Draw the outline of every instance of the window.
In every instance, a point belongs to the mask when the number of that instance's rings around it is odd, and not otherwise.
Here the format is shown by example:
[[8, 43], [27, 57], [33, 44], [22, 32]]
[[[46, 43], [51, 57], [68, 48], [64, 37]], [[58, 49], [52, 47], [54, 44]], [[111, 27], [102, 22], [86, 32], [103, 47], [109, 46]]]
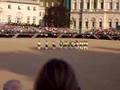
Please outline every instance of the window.
[[86, 26], [85, 24], [86, 28], [88, 28], [88, 21], [85, 22]]
[[87, 9], [91, 8], [90, 7], [90, 2], [87, 2]]
[[39, 25], [42, 26], [42, 19], [39, 20]]
[[119, 2], [116, 2], [116, 9], [119, 10]]
[[40, 11], [39, 16], [42, 16], [42, 13]]
[[109, 4], [110, 8], [110, 10], [113, 9], [113, 5], [112, 7], [113, 3], [111, 1]]
[[28, 6], [27, 9], [30, 10], [30, 6]]
[[101, 2], [101, 7], [102, 11], [104, 8], [104, 4], [105, 3]]
[[82, 25], [82, 23], [80, 19], [79, 21], [79, 29], [81, 29]]
[[92, 22], [92, 27], [95, 27], [95, 22]]
[[109, 25], [110, 29], [112, 26], [112, 22], [110, 20]]
[[33, 11], [36, 11], [36, 7], [33, 7]]
[[41, 0], [40, 5], [41, 6], [42, 6], [43, 8], [44, 4]]
[[48, 1], [47, 3], [46, 1], [46, 7], [50, 6], [49, 5]]
[[82, 2], [80, 2], [80, 11], [82, 8]]
[[18, 10], [21, 10], [21, 8], [22, 7], [18, 6]]
[[76, 27], [76, 22], [77, 21], [73, 20], [74, 26], [75, 29]]
[[99, 22], [99, 27], [102, 28], [102, 21]]
[[98, 1], [94, 0], [94, 9], [97, 9], [97, 2]]
[[77, 8], [77, 3], [75, 3], [77, 2], [73, 3], [73, 9], [76, 10]]
[[28, 16], [27, 19], [27, 24], [30, 24], [30, 16]]
[[54, 6], [54, 2], [53, 1], [51, 5]]
[[118, 20], [116, 23], [116, 29], [119, 25], [118, 24]]
[[16, 23], [21, 23], [21, 18], [20, 17], [16, 17]]
[[8, 15], [8, 23], [11, 23], [11, 17], [12, 16]]
[[33, 23], [34, 25], [36, 21], [36, 17], [33, 17]]
[[8, 9], [11, 9], [11, 5], [8, 5]]

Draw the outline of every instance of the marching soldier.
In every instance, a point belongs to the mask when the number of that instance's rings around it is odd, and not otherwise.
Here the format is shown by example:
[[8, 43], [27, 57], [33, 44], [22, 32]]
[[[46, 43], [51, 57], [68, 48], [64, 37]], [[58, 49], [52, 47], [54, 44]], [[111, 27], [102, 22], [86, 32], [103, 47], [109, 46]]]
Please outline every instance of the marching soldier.
[[85, 44], [84, 47], [85, 50], [88, 50], [88, 41], [85, 41], [84, 44]]
[[59, 43], [60, 48], [63, 48], [63, 41], [61, 39]]
[[65, 41], [65, 42], [64, 46], [66, 50], [68, 47], [68, 41]]
[[73, 49], [71, 48], [73, 48], [71, 39], [69, 42], [69, 48]]
[[83, 50], [84, 48], [84, 41], [81, 41], [80, 44], [80, 49]]
[[38, 50], [42, 49], [41, 48], [41, 44], [40, 41], [38, 41], [37, 46]]
[[46, 50], [50, 47], [49, 46], [48, 44], [49, 44], [47, 40], [45, 42], [45, 48]]
[[75, 44], [73, 40], [71, 43], [71, 48], [74, 48]]
[[79, 45], [80, 50], [82, 50], [83, 45], [82, 44], [82, 40], [81, 42], [80, 40]]
[[75, 43], [75, 48], [78, 49], [79, 47], [79, 43], [77, 39]]
[[52, 44], [52, 49], [55, 49], [56, 48], [55, 41], [53, 41]]

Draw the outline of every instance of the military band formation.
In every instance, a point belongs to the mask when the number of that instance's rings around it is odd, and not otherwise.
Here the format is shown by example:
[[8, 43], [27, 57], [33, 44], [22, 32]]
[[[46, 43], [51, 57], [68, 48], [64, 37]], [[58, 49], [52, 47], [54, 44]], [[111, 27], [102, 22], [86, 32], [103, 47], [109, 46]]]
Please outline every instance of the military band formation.
[[77, 49], [84, 50], [88, 50], [88, 41], [84, 40], [81, 41], [75, 40], [76, 41], [72, 40], [67, 41], [69, 40], [60, 40], [57, 46], [57, 42], [56, 44], [55, 41], [48, 42], [46, 39], [45, 42], [44, 42], [42, 46], [42, 44], [39, 40], [37, 43], [37, 48], [38, 50], [42, 50], [55, 49], [59, 49], [57, 48], [62, 49]]

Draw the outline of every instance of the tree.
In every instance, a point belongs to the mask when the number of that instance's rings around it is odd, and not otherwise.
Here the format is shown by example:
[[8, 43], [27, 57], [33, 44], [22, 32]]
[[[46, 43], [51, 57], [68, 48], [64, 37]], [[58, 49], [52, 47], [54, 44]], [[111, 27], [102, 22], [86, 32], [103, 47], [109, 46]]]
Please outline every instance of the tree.
[[69, 27], [70, 20], [69, 15], [69, 11], [62, 5], [64, 4], [62, 4], [52, 7], [48, 8], [47, 11], [47, 12], [44, 18], [45, 24], [46, 26], [50, 27], [54, 26], [55, 27]]

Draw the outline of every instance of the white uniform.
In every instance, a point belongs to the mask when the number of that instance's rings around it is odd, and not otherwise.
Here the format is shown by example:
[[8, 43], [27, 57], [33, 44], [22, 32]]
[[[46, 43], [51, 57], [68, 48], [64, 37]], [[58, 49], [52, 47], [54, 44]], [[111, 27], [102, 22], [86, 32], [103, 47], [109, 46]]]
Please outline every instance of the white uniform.
[[52, 48], [55, 49], [56, 47], [54, 40], [52, 43]]
[[41, 48], [41, 44], [40, 41], [38, 41], [37, 46], [38, 50], [42, 49]]
[[46, 41], [45, 44], [45, 48], [47, 51], [48, 47], [48, 41]]

